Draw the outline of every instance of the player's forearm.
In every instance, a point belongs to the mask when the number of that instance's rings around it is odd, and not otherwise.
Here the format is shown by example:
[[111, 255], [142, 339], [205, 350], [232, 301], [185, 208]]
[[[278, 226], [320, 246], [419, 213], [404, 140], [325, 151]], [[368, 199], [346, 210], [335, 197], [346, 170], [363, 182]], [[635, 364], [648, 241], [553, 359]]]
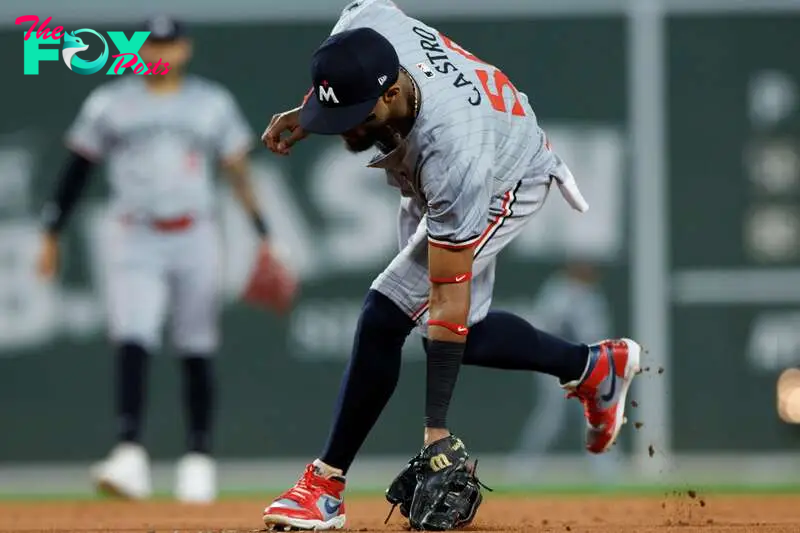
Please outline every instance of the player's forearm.
[[465, 343], [467, 331], [467, 323], [470, 307], [470, 290], [472, 273], [473, 252], [471, 248], [460, 250], [453, 250], [430, 244], [428, 248], [429, 273], [431, 284], [429, 299], [429, 339]]
[[235, 196], [240, 204], [248, 215], [252, 222], [255, 230], [261, 239], [268, 237], [268, 229], [260, 209], [258, 199], [253, 188], [249, 173], [249, 169], [245, 160], [239, 160], [231, 164], [227, 165], [227, 173]]
[[46, 231], [52, 235], [57, 235], [63, 228], [84, 190], [94, 163], [78, 153], [70, 152], [69, 158], [65, 163], [58, 180], [57, 187], [52, 199], [44, 206], [41, 217]]
[[429, 309], [427, 354], [426, 405], [425, 417], [426, 425], [425, 443], [445, 436], [449, 406], [457, 380], [465, 348], [468, 330], [467, 324], [470, 306], [470, 285], [473, 255], [471, 249], [453, 251], [429, 244], [429, 271], [431, 286], [429, 297]]
[[466, 342], [467, 325], [470, 303], [470, 284], [468, 280], [461, 283], [440, 283], [432, 282], [429, 300], [429, 315], [431, 324], [429, 328], [429, 339], [437, 340], [462, 343]]
[[248, 215], [260, 214], [260, 210], [257, 198], [253, 189], [252, 184], [249, 178], [245, 176], [232, 176], [230, 181], [236, 198], [237, 200]]

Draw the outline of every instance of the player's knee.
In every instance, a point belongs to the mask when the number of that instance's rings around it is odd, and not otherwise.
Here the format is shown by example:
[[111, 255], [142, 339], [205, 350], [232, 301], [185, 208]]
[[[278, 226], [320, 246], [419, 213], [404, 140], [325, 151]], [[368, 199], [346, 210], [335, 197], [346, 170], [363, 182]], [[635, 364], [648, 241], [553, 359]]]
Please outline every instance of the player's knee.
[[173, 342], [177, 352], [182, 356], [186, 354], [200, 354], [206, 357], [210, 357], [215, 354], [218, 348], [218, 339], [213, 335], [206, 333], [188, 336], [177, 336]]
[[388, 338], [400, 339], [404, 340], [414, 327], [414, 323], [390, 298], [375, 290], [370, 290], [367, 296], [360, 315], [357, 331], [357, 336], [384, 336]]
[[367, 296], [356, 329], [349, 372], [349, 381], [363, 379], [368, 380], [371, 384], [389, 390], [393, 390], [399, 377], [403, 344], [415, 324], [391, 299], [372, 289]]
[[157, 335], [153, 334], [152, 335], [141, 332], [125, 332], [112, 335], [112, 340], [116, 346], [134, 346], [139, 347], [143, 350], [149, 352], [153, 352], [157, 351], [161, 348], [160, 341]]
[[151, 350], [149, 350], [144, 346], [139, 343], [130, 341], [123, 341], [118, 343], [117, 350], [121, 357], [134, 358], [144, 358], [148, 357]]
[[217, 324], [213, 319], [204, 317], [202, 320], [196, 320], [192, 321], [184, 320], [176, 321], [171, 332], [171, 339], [173, 344], [179, 353], [211, 354], [217, 351], [219, 340], [219, 333]]

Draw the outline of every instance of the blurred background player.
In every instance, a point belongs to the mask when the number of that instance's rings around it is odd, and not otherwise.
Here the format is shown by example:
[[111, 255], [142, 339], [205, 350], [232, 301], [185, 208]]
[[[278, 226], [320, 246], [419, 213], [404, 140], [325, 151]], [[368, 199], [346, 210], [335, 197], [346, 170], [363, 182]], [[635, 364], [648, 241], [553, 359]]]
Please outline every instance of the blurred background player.
[[183, 74], [192, 53], [192, 46], [180, 22], [161, 16], [147, 20], [145, 30], [152, 32], [139, 52], [144, 63], [169, 63], [166, 75], [135, 75], [129, 72], [91, 91], [66, 135], [69, 155], [52, 201], [43, 210], [45, 230], [39, 265], [41, 274], [51, 278], [58, 269], [58, 237], [93, 168], [105, 161], [111, 186], [112, 245], [108, 250], [107, 288], [110, 335], [116, 350], [116, 405], [118, 420], [117, 444], [107, 459], [92, 468], [92, 479], [99, 490], [131, 499], [147, 498], [152, 492], [149, 457], [141, 442], [148, 358], [161, 345], [161, 330], [169, 313], [172, 344], [181, 358], [187, 425], [186, 455], [177, 464], [175, 491], [178, 499], [189, 502], [208, 502], [216, 497], [216, 468], [211, 456], [212, 414], [215, 401], [211, 359], [218, 346], [219, 287], [221, 260], [214, 209], [213, 166], [220, 162], [237, 196], [261, 238], [263, 252], [268, 249], [267, 231], [248, 177], [248, 156], [254, 135], [230, 92], [214, 82]]
[[[611, 304], [600, 282], [600, 271], [598, 266], [586, 261], [570, 261], [545, 280], [533, 301], [531, 321], [551, 333], [573, 342], [591, 342], [596, 339], [611, 337], [612, 327]], [[534, 460], [533, 470], [538, 471], [566, 431], [570, 433], [567, 444], [570, 448], [573, 442], [577, 451], [583, 447], [583, 432], [580, 425], [570, 424], [571, 418], [579, 420], [584, 416], [581, 407], [571, 402], [564, 402], [562, 392], [552, 389], [550, 379], [541, 374], [533, 373], [532, 380], [531, 410], [523, 427], [517, 448], [509, 457], [508, 466], [511, 475], [518, 471], [520, 462]], [[603, 455], [586, 455], [584, 460], [589, 462], [596, 476], [606, 482], [611, 482], [618, 473], [618, 455], [613, 448]]]

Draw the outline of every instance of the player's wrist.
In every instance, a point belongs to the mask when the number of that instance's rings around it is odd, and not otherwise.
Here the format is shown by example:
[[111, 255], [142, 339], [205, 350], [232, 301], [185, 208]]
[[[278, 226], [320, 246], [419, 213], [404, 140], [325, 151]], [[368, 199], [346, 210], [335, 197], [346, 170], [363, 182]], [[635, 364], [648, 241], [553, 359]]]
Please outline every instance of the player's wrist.
[[431, 339], [426, 345], [427, 363], [426, 395], [425, 406], [425, 427], [441, 429], [447, 427], [447, 417], [452, 396], [458, 376], [465, 349], [465, 343]]
[[269, 229], [265, 221], [260, 213], [256, 212], [251, 214], [251, 220], [254, 228], [257, 234], [261, 240], [266, 242], [269, 236]]
[[44, 237], [50, 240], [58, 240], [61, 232], [60, 228], [54, 227], [51, 225], [44, 225], [42, 229], [42, 233]]
[[51, 246], [57, 246], [59, 241], [59, 233], [50, 230], [45, 228], [42, 234], [42, 237], [47, 244]]
[[57, 238], [64, 224], [65, 220], [64, 211], [54, 202], [48, 202], [43, 208], [40, 215], [40, 221], [44, 232], [48, 237]]

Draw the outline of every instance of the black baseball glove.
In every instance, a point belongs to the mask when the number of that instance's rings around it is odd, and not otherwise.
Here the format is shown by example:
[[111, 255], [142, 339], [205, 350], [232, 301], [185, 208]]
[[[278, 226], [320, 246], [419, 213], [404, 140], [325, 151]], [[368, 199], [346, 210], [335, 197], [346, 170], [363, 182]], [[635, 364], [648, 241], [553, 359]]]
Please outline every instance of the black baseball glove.
[[408, 463], [393, 481], [386, 492], [386, 498], [394, 507], [399, 506], [401, 514], [408, 519], [412, 528], [419, 530], [445, 531], [467, 525], [472, 521], [482, 500], [481, 487], [489, 489], [479, 481], [475, 475], [476, 462], [471, 464], [463, 443], [456, 437], [450, 436], [426, 447]]

